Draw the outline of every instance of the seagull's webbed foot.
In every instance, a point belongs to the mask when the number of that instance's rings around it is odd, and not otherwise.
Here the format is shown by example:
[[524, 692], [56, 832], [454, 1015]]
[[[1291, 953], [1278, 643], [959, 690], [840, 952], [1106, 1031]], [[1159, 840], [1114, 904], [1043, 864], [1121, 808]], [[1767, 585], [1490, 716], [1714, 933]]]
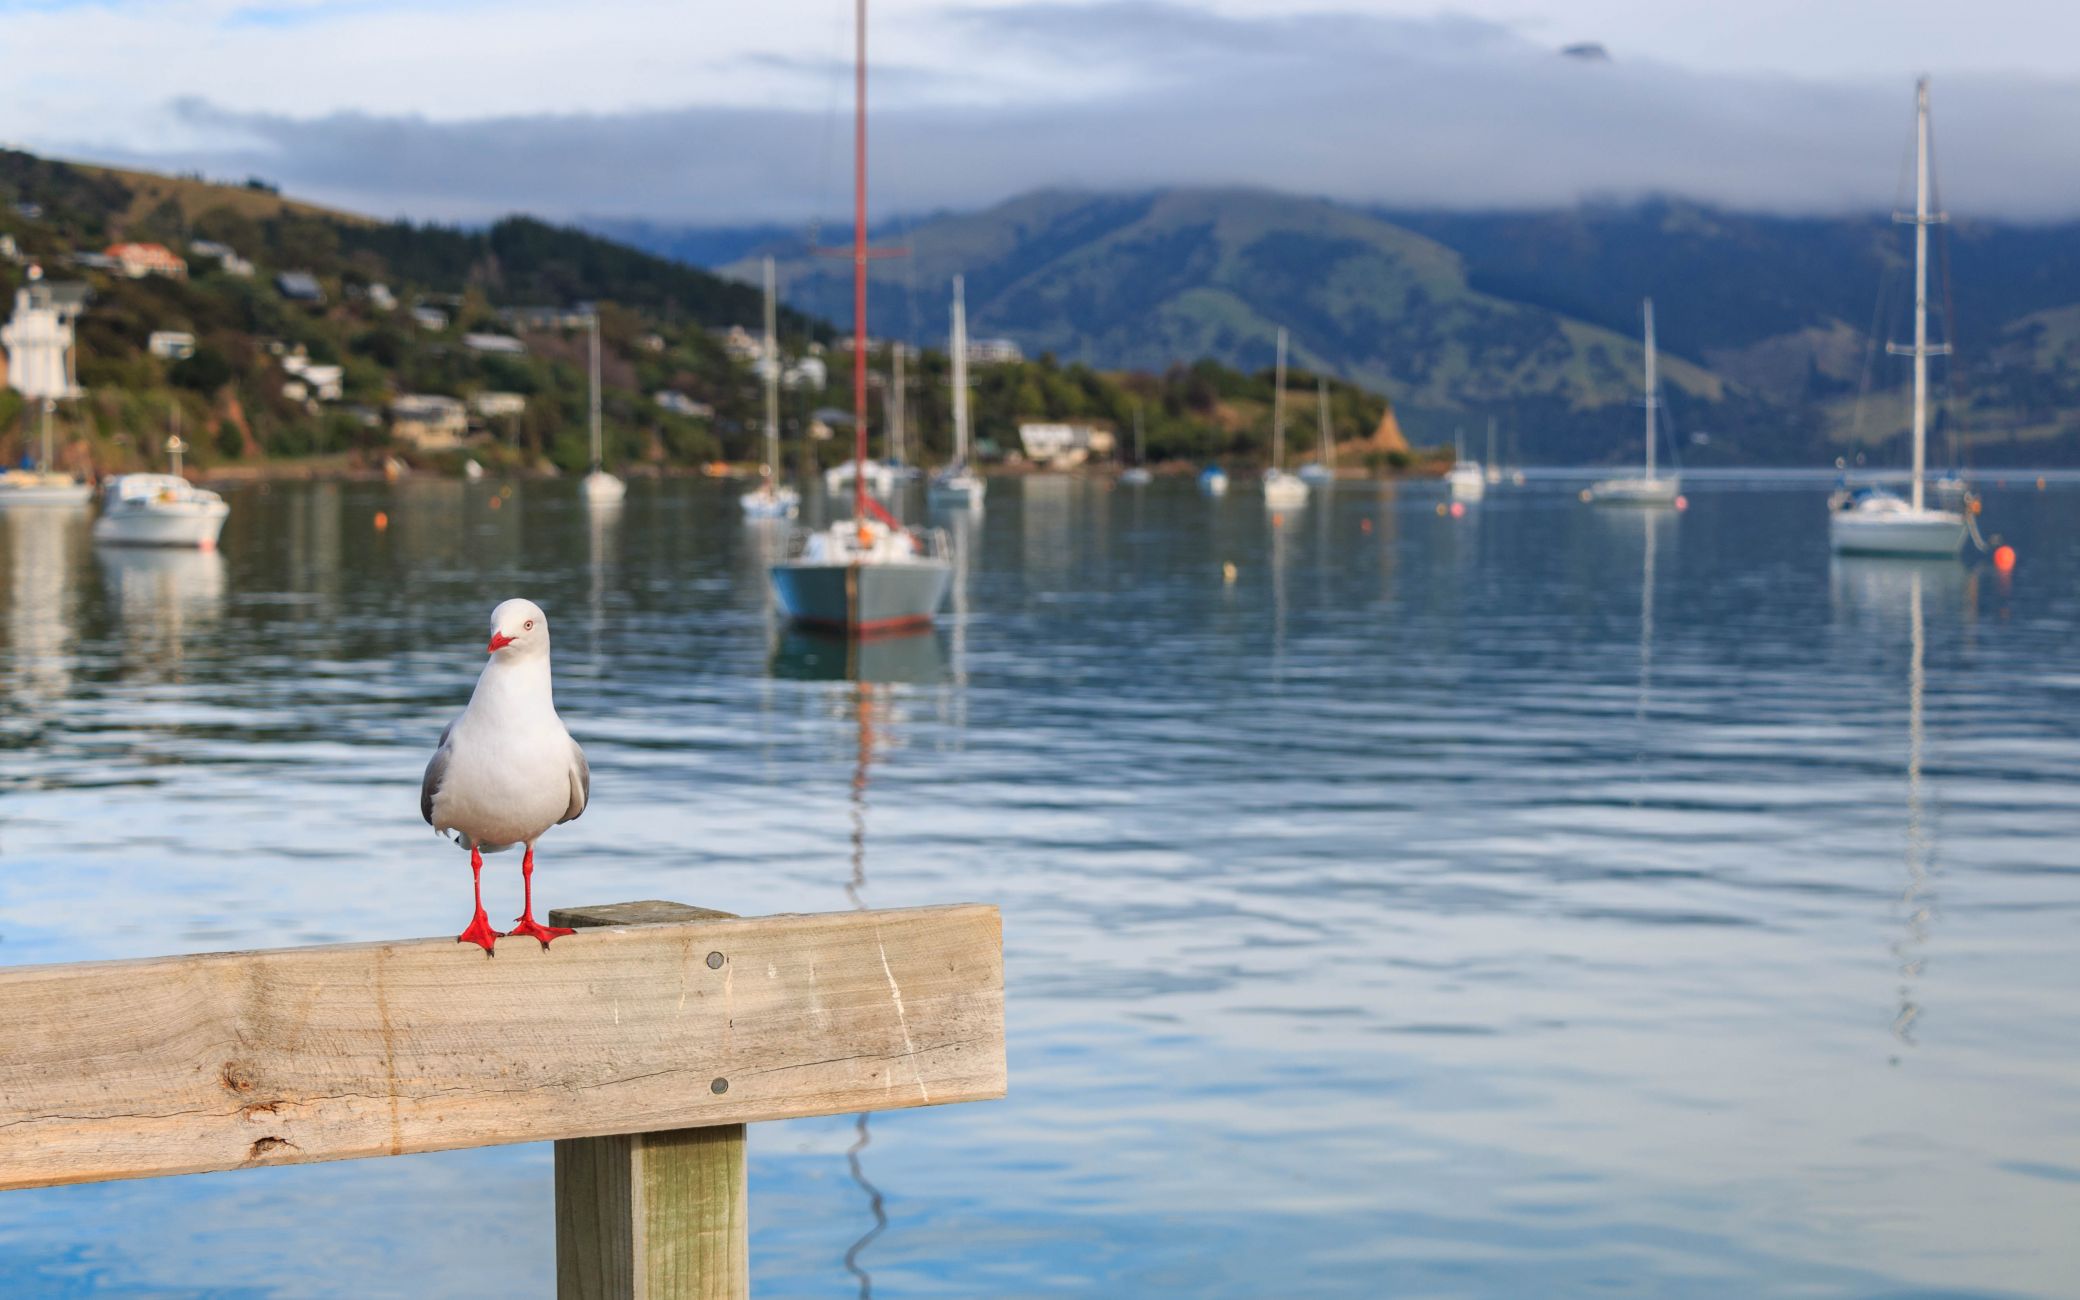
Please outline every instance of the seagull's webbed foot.
[[548, 948], [554, 939], [574, 933], [572, 928], [546, 926], [536, 922], [529, 913], [518, 918], [515, 928], [508, 932], [505, 937], [527, 936], [538, 940], [544, 949]]
[[478, 944], [490, 955], [495, 955], [495, 943], [499, 935], [490, 925], [486, 914], [480, 906], [469, 925], [457, 938], [457, 942]]

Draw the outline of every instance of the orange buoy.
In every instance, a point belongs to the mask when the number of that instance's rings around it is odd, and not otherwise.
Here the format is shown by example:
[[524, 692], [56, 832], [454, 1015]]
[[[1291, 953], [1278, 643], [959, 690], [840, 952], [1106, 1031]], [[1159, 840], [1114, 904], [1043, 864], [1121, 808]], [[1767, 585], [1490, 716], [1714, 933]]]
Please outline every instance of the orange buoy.
[[1275, 528], [1283, 525], [1283, 514], [1274, 512], [1271, 520]]
[[2016, 563], [2016, 555], [2012, 546], [2002, 544], [1993, 551], [1993, 564], [1997, 571], [2003, 574], [2011, 573]]
[[1464, 503], [1454, 501], [1450, 507], [1450, 515], [1454, 518], [1460, 518], [1464, 516], [1466, 512], [1466, 507]]
[[1687, 510], [1687, 497], [1679, 494], [1674, 501], [1674, 507], [1679, 511], [1683, 511]]
[[2041, 492], [2046, 490], [2046, 480], [2043, 476], [2039, 476], [2036, 480], [2036, 489]]
[[1370, 519], [1363, 519], [1361, 522], [1361, 533], [1368, 535], [1372, 532], [1372, 523]]
[[490, 509], [498, 509], [502, 507], [505, 499], [502, 495], [495, 495], [489, 498], [488, 505]]
[[373, 522], [376, 531], [380, 532], [386, 530], [389, 522], [387, 513], [383, 511], [379, 511], [375, 513]]
[[1443, 503], [1439, 503], [1436, 507], [1436, 513], [1439, 517], [1443, 517], [1448, 513], [1447, 506]]

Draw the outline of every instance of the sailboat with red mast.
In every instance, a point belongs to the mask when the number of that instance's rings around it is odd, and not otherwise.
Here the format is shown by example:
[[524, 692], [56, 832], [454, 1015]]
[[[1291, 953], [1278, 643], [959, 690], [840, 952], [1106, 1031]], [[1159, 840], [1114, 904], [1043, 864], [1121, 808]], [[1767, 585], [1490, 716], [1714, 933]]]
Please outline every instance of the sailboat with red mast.
[[853, 373], [854, 431], [853, 518], [795, 535], [787, 558], [772, 565], [769, 576], [779, 605], [794, 622], [859, 636], [928, 628], [947, 597], [952, 573], [944, 531], [908, 529], [868, 493], [867, 277], [866, 176], [866, 0], [856, 0], [855, 217], [852, 250], [854, 285]]

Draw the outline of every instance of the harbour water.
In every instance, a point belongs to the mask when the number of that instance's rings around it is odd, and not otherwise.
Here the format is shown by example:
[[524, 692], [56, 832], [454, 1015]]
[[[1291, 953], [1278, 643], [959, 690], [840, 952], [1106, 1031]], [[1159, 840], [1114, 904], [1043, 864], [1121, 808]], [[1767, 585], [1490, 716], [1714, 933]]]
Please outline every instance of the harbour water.
[[[617, 513], [588, 514], [571, 484], [296, 485], [235, 490], [220, 555], [95, 551], [83, 515], [0, 518], [0, 962], [13, 964], [454, 933], [468, 916], [467, 862], [418, 820], [420, 767], [477, 674], [491, 604], [527, 594], [550, 612], [560, 707], [592, 759], [593, 806], [545, 840], [536, 884], [548, 905], [663, 897], [747, 914], [985, 900], [1005, 913], [1011, 1094], [1006, 1102], [757, 1127], [751, 1143], [753, 1277], [766, 1296], [1335, 1296], [2074, 1294], [2080, 1251], [2080, 536], [2073, 487], [1990, 489], [1985, 517], [2021, 554], [2011, 578], [1984, 564], [1830, 560], [1821, 486], [1694, 484], [1685, 515], [1590, 509], [1561, 487], [1502, 488], [1455, 520], [1434, 488], [1349, 484], [1274, 523], [1251, 489], [1209, 502], [1181, 481], [1135, 491], [1063, 478], [993, 482], [986, 514], [954, 520], [955, 608], [936, 635], [851, 650], [779, 628], [762, 577], [769, 544], [719, 484], [634, 484]], [[0, 1195], [0, 1294], [160, 1297], [551, 1294], [549, 1151], [522, 1147]], [[494, 919], [518, 910], [511, 856], [485, 873]]]

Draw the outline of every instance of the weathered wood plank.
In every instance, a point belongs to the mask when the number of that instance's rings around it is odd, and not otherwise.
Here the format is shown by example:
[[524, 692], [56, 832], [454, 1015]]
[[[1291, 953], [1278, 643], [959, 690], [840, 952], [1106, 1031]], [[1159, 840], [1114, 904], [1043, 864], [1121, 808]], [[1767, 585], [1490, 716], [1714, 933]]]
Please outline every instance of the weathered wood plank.
[[727, 919], [583, 930], [545, 951], [530, 943], [503, 943], [495, 959], [447, 939], [0, 969], [0, 1189], [647, 1131], [995, 1098], [1005, 1090], [1001, 929], [994, 907], [958, 907]]

